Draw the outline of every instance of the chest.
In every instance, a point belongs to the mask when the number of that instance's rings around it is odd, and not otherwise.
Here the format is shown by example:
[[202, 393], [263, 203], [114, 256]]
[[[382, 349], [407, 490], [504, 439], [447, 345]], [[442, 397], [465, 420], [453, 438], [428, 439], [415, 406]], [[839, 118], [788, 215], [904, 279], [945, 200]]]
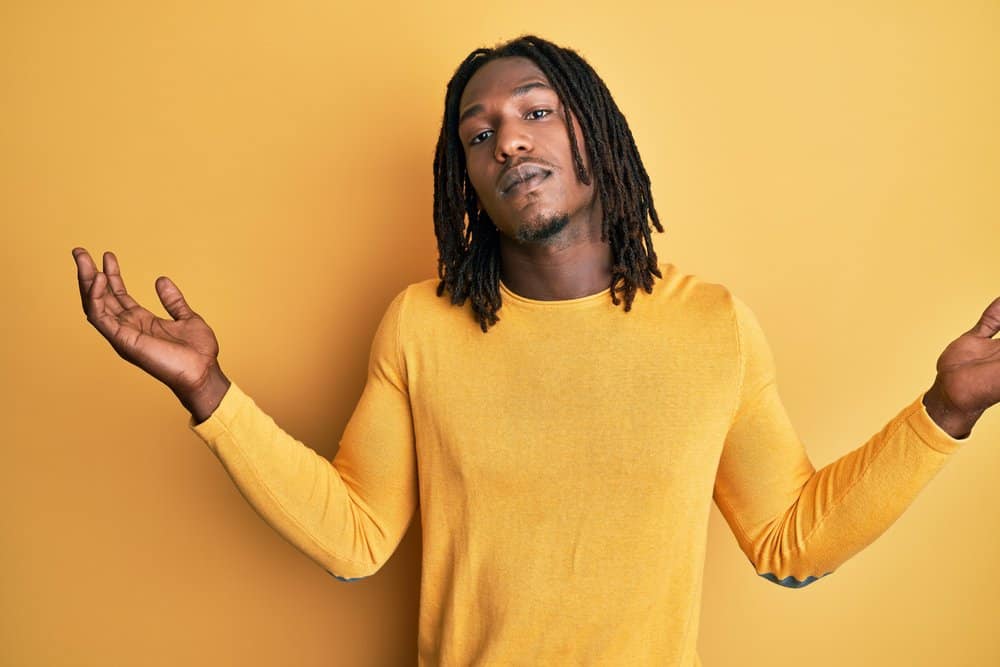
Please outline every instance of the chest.
[[421, 475], [445, 479], [469, 493], [538, 494], [538, 489], [555, 488], [562, 497], [593, 494], [598, 479], [602, 489], [628, 488], [643, 493], [709, 494], [734, 402], [739, 369], [729, 336], [680, 329], [676, 331], [584, 331], [574, 335], [541, 335], [495, 341], [496, 345], [454, 347], [427, 345], [408, 360], [411, 401]]

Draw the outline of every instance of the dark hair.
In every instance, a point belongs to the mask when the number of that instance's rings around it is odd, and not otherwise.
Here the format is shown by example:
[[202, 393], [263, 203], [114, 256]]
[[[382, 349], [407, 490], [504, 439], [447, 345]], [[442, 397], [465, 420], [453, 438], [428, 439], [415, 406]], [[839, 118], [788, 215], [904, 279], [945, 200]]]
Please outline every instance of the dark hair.
[[[459, 66], [447, 86], [444, 116], [434, 158], [434, 222], [439, 251], [437, 295], [449, 291], [452, 304], [461, 305], [469, 298], [472, 310], [484, 333], [499, 320], [496, 314], [501, 306], [499, 233], [485, 211], [479, 210], [476, 193], [467, 173], [464, 152], [458, 134], [459, 103], [463, 90], [475, 72], [486, 63], [499, 58], [519, 56], [532, 60], [543, 72], [563, 104], [576, 176], [581, 183], [590, 184], [592, 178], [604, 212], [601, 240], [609, 243], [612, 251], [611, 301], [617, 306], [621, 301], [616, 292], [622, 292], [625, 312], [630, 310], [638, 287], [651, 294], [655, 276], [661, 278], [651, 238], [651, 224], [660, 232], [664, 231], [653, 205], [649, 179], [626, 121], [601, 78], [580, 55], [535, 36], [525, 35], [491, 49], [482, 48], [472, 51]], [[578, 119], [593, 173], [587, 173], [577, 144], [570, 113]]]

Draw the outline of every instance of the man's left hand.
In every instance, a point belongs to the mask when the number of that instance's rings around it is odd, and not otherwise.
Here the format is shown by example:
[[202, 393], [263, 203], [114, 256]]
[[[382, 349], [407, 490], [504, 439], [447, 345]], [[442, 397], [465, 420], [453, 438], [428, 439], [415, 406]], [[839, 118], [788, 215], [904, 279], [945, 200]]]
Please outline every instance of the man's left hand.
[[923, 403], [929, 415], [943, 430], [956, 439], [961, 439], [968, 436], [973, 426], [985, 410], [1000, 401], [1000, 339], [992, 339], [1000, 330], [1000, 297], [988, 306], [975, 326], [948, 345], [937, 361], [937, 376], [932, 387], [924, 394]]

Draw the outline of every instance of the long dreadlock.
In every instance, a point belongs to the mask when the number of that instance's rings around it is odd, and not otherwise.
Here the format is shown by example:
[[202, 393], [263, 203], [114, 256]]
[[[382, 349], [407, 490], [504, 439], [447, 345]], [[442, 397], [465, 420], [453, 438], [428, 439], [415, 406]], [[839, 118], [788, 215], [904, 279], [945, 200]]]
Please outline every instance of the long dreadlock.
[[[474, 314], [484, 332], [498, 321], [497, 312], [501, 307], [499, 233], [485, 211], [479, 209], [477, 195], [467, 174], [464, 151], [458, 135], [459, 102], [466, 85], [478, 68], [495, 59], [518, 56], [532, 60], [546, 76], [563, 105], [576, 176], [581, 183], [589, 185], [593, 177], [603, 210], [601, 240], [610, 244], [612, 252], [611, 299], [616, 306], [622, 302], [617, 293], [621, 291], [625, 312], [629, 311], [639, 286], [651, 294], [654, 277], [662, 278], [652, 244], [650, 220], [657, 231], [664, 231], [653, 204], [649, 180], [627, 123], [602, 79], [579, 54], [535, 36], [525, 35], [496, 47], [473, 50], [463, 61], [447, 85], [444, 117], [434, 159], [434, 222], [439, 251], [437, 296], [449, 291], [452, 304], [463, 305], [468, 298]], [[578, 120], [593, 173], [587, 173], [573, 129], [571, 114]]]

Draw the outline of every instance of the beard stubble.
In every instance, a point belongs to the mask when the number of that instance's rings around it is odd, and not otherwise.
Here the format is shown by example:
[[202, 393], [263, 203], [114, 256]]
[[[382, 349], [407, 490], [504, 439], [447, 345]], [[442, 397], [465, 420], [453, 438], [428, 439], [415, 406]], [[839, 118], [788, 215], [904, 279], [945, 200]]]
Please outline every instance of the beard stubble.
[[524, 243], [535, 243], [548, 241], [560, 233], [568, 224], [570, 220], [568, 213], [553, 214], [541, 220], [539, 224], [526, 224], [519, 227], [514, 238], [519, 242]]

